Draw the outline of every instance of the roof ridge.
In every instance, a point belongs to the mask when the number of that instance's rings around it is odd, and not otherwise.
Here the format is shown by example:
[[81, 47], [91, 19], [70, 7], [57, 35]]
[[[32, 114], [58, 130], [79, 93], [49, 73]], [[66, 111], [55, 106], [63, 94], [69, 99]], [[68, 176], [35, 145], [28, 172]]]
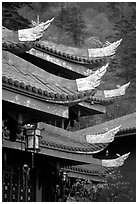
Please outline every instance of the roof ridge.
[[23, 83], [25, 82], [20, 82], [17, 80], [12, 79], [14, 78], [4, 76], [3, 75], [2, 80], [4, 86], [9, 85], [7, 86], [12, 86], [13, 89], [16, 89], [21, 90], [26, 92], [30, 95], [34, 96], [35, 93], [35, 96], [39, 96], [40, 99], [40, 97], [44, 100], [50, 103], [64, 104], [79, 103], [88, 99], [90, 95], [92, 95], [97, 91], [95, 90], [89, 91], [85, 91], [85, 93], [80, 93], [73, 95], [65, 95], [64, 93], [60, 94], [60, 93], [49, 92], [46, 90], [41, 89], [43, 88], [38, 88], [34, 86]]

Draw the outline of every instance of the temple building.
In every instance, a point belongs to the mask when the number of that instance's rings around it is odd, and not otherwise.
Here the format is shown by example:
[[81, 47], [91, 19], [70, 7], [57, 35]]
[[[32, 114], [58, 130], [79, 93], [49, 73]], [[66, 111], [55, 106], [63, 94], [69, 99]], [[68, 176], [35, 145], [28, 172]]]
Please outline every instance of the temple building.
[[115, 98], [119, 97], [124, 94], [129, 85], [128, 83], [112, 90], [100, 90], [98, 87], [102, 81], [102, 77], [108, 70], [110, 59], [115, 53], [122, 40], [119, 40], [101, 48], [88, 49], [84, 49], [69, 47], [42, 40], [43, 33], [48, 27], [52, 23], [53, 19], [31, 28], [13, 31], [3, 27], [2, 38], [2, 157], [3, 181], [2, 186], [4, 202], [39, 202], [58, 201], [62, 193], [62, 188], [67, 176], [70, 184], [74, 178], [80, 178], [89, 179], [98, 182], [105, 182], [105, 176], [115, 168], [122, 166], [130, 154], [127, 150], [119, 156], [102, 158], [96, 156], [108, 148], [109, 145], [113, 143], [115, 136], [120, 134], [121, 130], [121, 120], [116, 124], [109, 125], [108, 129], [104, 128], [99, 132], [92, 127], [77, 131], [69, 131], [67, 126], [72, 125], [82, 117], [90, 115], [106, 113], [106, 106], [113, 103]]

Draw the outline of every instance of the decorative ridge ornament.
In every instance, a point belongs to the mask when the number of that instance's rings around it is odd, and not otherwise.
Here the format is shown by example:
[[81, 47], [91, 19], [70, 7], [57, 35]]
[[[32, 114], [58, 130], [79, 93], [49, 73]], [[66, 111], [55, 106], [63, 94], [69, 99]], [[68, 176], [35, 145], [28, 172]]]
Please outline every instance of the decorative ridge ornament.
[[78, 91], [83, 91], [90, 90], [94, 89], [100, 85], [100, 80], [101, 78], [105, 73], [109, 64], [108, 62], [106, 65], [101, 67], [101, 68], [97, 70], [91, 75], [87, 77], [83, 78], [76, 79], [76, 82]]
[[120, 130], [121, 125], [117, 127], [107, 131], [107, 132], [100, 134], [90, 135], [86, 135], [86, 141], [91, 144], [105, 143], [109, 143], [113, 141], [116, 133]]
[[96, 57], [105, 57], [114, 55], [117, 48], [121, 43], [122, 41], [122, 39], [121, 39], [117, 41], [112, 43], [105, 47], [99, 48], [94, 48], [88, 49], [89, 58]]
[[118, 157], [119, 158], [107, 160], [102, 160], [102, 166], [107, 167], [119, 167], [123, 165], [125, 160], [129, 157], [130, 153], [130, 152], [123, 155]]
[[36, 41], [36, 40], [41, 38], [43, 36], [44, 32], [50, 25], [54, 19], [53, 17], [52, 19], [45, 22], [43, 22], [36, 26], [32, 28], [18, 30], [18, 35], [19, 41]]
[[110, 98], [120, 96], [125, 94], [127, 88], [129, 87], [130, 83], [130, 82], [124, 85], [119, 87], [119, 88], [112, 90], [104, 90], [104, 94], [105, 98]]

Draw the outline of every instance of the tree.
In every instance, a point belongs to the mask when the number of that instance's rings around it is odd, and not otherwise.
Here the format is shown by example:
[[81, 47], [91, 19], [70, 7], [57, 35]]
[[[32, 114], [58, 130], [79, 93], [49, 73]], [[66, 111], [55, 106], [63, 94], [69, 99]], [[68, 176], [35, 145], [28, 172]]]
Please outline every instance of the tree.
[[[113, 6], [112, 3], [108, 3], [108, 7], [110, 4], [110, 12], [117, 12], [118, 14], [116, 18], [115, 18], [113, 22], [114, 26], [114, 30], [117, 38], [122, 38], [123, 40], [120, 47], [119, 48], [116, 55], [111, 61], [110, 65], [111, 65], [112, 74], [114, 75], [114, 79], [117, 79], [119, 85], [120, 84], [121, 85], [130, 82], [130, 86], [124, 96], [117, 99], [114, 104], [109, 107], [108, 106], [107, 114], [111, 116], [110, 120], [111, 119], [125, 115], [130, 113], [135, 112], [136, 98], [136, 92], [135, 94], [136, 88], [136, 6], [135, 2], [130, 3], [124, 2], [126, 3], [122, 2], [117, 3], [115, 2]], [[114, 9], [117, 8], [119, 9]]]
[[[118, 2], [120, 3], [113, 2], [115, 3], [108, 3], [108, 7], [110, 8], [110, 12], [112, 11], [113, 14], [117, 14], [115, 15], [118, 16], [114, 21], [114, 28], [115, 32], [118, 37], [123, 39], [122, 45], [121, 45], [119, 54], [116, 59], [118, 63], [115, 62], [115, 60], [114, 60], [115, 64], [113, 66], [117, 67], [115, 68], [119, 67], [118, 74], [119, 77], [126, 79], [126, 81], [135, 81], [135, 79], [136, 73], [135, 75], [136, 68], [135, 63], [136, 65], [136, 6], [135, 2], [129, 3]], [[126, 14], [128, 13], [129, 10], [130, 15]]]
[[78, 179], [73, 185], [69, 191], [69, 194], [67, 200], [69, 202], [114, 202], [134, 202], [136, 198], [135, 199], [135, 194], [134, 189], [131, 188], [129, 183], [124, 181], [122, 176], [121, 176], [120, 172], [116, 170], [117, 171], [113, 172], [106, 176], [107, 178], [107, 182], [105, 183], [100, 183], [96, 184], [88, 180], [84, 180]]
[[27, 28], [31, 25], [30, 24], [29, 20], [23, 17], [17, 12], [18, 8], [19, 8], [25, 5], [30, 6], [31, 6], [31, 3], [25, 3], [21, 2], [23, 3], [15, 2], [17, 3], [9, 2], [3, 2], [2, 5], [2, 25], [9, 29], [13, 30], [24, 29], [22, 28]]
[[79, 7], [75, 6], [76, 7], [64, 7], [62, 4], [61, 10], [56, 20], [56, 25], [62, 30], [60, 31], [64, 31], [68, 33], [72, 37], [75, 46], [81, 46], [83, 43], [84, 32], [84, 28], [86, 27], [84, 22], [82, 18], [81, 12]]

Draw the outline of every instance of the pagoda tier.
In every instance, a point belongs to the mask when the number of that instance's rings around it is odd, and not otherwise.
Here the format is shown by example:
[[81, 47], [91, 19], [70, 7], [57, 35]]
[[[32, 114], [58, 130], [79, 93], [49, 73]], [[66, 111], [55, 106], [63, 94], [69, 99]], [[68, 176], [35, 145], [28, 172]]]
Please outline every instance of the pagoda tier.
[[[16, 93], [17, 91], [21, 94], [24, 93], [28, 95], [29, 97], [37, 99], [41, 99], [41, 108], [43, 110], [44, 103], [51, 103], [51, 105], [61, 105], [72, 106], [76, 105], [82, 110], [84, 115], [89, 114], [95, 111], [101, 112], [105, 112], [105, 105], [112, 103], [115, 97], [105, 97], [105, 92], [101, 90], [98, 90], [92, 86], [92, 90], [80, 91], [77, 90], [77, 85], [76, 80], [69, 80], [62, 77], [56, 76], [40, 68], [35, 66], [27, 61], [13, 54], [3, 50], [3, 70], [2, 75], [3, 87], [12, 88]], [[25, 98], [20, 100], [22, 105], [22, 101], [26, 99]], [[64, 106], [63, 110], [68, 108]], [[59, 110], [59, 106], [55, 108]], [[83, 78], [85, 81], [88, 78]], [[32, 103], [36, 103], [34, 100]], [[25, 104], [30, 105], [27, 103], [23, 103]], [[94, 72], [96, 73], [98, 71], [98, 70]], [[45, 112], [47, 109], [45, 107]], [[124, 91], [123, 95], [126, 92]]]
[[[85, 163], [89, 163], [100, 166], [107, 166], [104, 164], [108, 163], [108, 160], [102, 160], [93, 158], [93, 156], [92, 155], [102, 151], [102, 150], [106, 148], [111, 141], [105, 143], [101, 141], [101, 143], [96, 143], [94, 140], [94, 143], [88, 143], [85, 139], [85, 142], [82, 140], [75, 138], [73, 132], [67, 131], [47, 124], [41, 123], [39, 123], [39, 127], [42, 131], [41, 132], [41, 136], [42, 138], [40, 142], [40, 146], [41, 150], [39, 153], [40, 154], [48, 155], [56, 157], [63, 158], [80, 162]], [[18, 134], [18, 136], [15, 142], [11, 142], [8, 133], [6, 133], [3, 129], [3, 147], [13, 148], [16, 149], [24, 151], [25, 149], [25, 141], [23, 135]], [[109, 168], [111, 163], [115, 160], [110, 160], [108, 166]], [[110, 166], [112, 167], [116, 167], [116, 163], [115, 162], [114, 166]]]
[[[71, 132], [49, 125], [43, 123], [39, 123], [39, 127], [42, 128], [41, 136], [42, 138], [40, 143], [41, 151], [37, 154], [44, 155], [45, 155], [77, 162], [86, 163], [85, 165], [81, 164], [73, 166], [66, 166], [65, 163], [63, 169], [61, 166], [60, 170], [68, 173], [68, 177], [72, 177], [90, 179], [94, 181], [106, 181], [105, 176], [116, 168], [123, 165], [125, 161], [128, 157], [130, 153], [126, 154], [114, 159], [95, 159], [92, 155], [97, 153], [101, 151], [107, 147], [109, 145], [104, 143], [98, 144], [99, 143], [91, 144], [87, 143], [87, 141], [80, 141], [74, 138], [74, 136], [73, 132]], [[5, 133], [3, 130], [3, 147], [19, 150], [24, 151], [25, 149], [25, 141], [23, 135], [18, 135], [18, 139], [14, 143], [9, 140], [8, 134], [5, 135]]]
[[43, 50], [43, 51], [59, 57], [59, 58], [63, 58], [69, 61], [72, 61], [76, 63], [83, 64], [96, 63], [95, 59], [96, 60], [97, 58], [97, 63], [99, 59], [100, 60], [102, 61], [102, 58], [107, 57], [114, 55], [117, 48], [120, 44], [122, 40], [122, 39], [112, 43], [106, 47], [89, 49], [75, 48], [63, 45], [52, 43], [54, 42], [45, 41], [41, 41], [36, 44], [35, 48], [38, 49]]
[[111, 168], [111, 167], [109, 168], [98, 165], [85, 164], [83, 165], [68, 166], [61, 168], [61, 171], [63, 171], [67, 173], [68, 177], [73, 178], [87, 179], [90, 180], [98, 182], [105, 182], [107, 181], [106, 177], [107, 175], [115, 170], [115, 168]]
[[[85, 156], [89, 158], [89, 160], [87, 161], [83, 160], [87, 163], [91, 163], [92, 157], [92, 155], [97, 153], [101, 151], [107, 147], [108, 145], [108, 143], [96, 143], [92, 144], [88, 143], [85, 139], [85, 143], [83, 140], [81, 141], [73, 137], [73, 133], [60, 128], [54, 127], [50, 125], [43, 123], [38, 123], [41, 130], [41, 135], [42, 139], [41, 140], [40, 145], [42, 149], [42, 152], [39, 153], [46, 154], [48, 150], [43, 150], [43, 148], [50, 149], [49, 151], [55, 150], [60, 152], [60, 151], [77, 155], [79, 155], [75, 157], [78, 157], [78, 161], [82, 161], [83, 155], [85, 158]], [[21, 142], [19, 138], [20, 138], [24, 135], [18, 135], [17, 139], [17, 143], [21, 144], [19, 143]], [[8, 136], [7, 134], [4, 138], [8, 141]], [[100, 164], [100, 161], [99, 161], [95, 159], [95, 162]], [[22, 141], [23, 143], [26, 141]], [[62, 158], [62, 153], [61, 156]], [[82, 155], [82, 159], [81, 157]], [[80, 160], [79, 158], [80, 156]]]
[[130, 153], [127, 153], [115, 159], [105, 159], [100, 161], [102, 161], [102, 165], [87, 164], [83, 165], [68, 166], [61, 168], [61, 171], [67, 172], [69, 178], [70, 177], [81, 178], [99, 182], [106, 182], [106, 176], [110, 173], [114, 171], [116, 169], [124, 164], [125, 160], [129, 157]]
[[[24, 91], [29, 93], [27, 94], [38, 96], [47, 102], [52, 103], [61, 104], [65, 104], [70, 105], [78, 103], [82, 101], [84, 101], [95, 94], [96, 90], [95, 88], [100, 84], [100, 79], [106, 70], [102, 71], [102, 73], [100, 69], [96, 71], [93, 75], [91, 75], [89, 79], [85, 78], [81, 79], [82, 80], [90, 80], [91, 86], [90, 84], [89, 88], [82, 87], [82, 82], [78, 80], [79, 81], [73, 80], [68, 80], [61, 77], [56, 76], [45, 71], [20, 58], [11, 53], [5, 52], [4, 50], [3, 55], [3, 81], [5, 85], [7, 84], [12, 86], [13, 90], [14, 88]], [[79, 91], [79, 87], [84, 91]], [[103, 66], [102, 70], [107, 68]]]
[[[120, 44], [122, 40], [122, 39], [115, 42], [105, 47], [99, 48], [87, 49], [79, 48], [75, 48], [63, 45], [52, 43], [54, 42], [45, 41], [41, 41], [41, 40], [37, 42], [28, 40], [29, 41], [20, 41], [19, 38], [18, 33], [14, 31], [8, 30], [7, 28], [3, 27], [3, 40], [2, 38], [3, 45], [3, 49], [11, 51], [13, 51], [16, 53], [24, 53], [22, 52], [29, 50], [32, 46], [36, 49], [51, 55], [57, 56], [58, 58], [62, 58], [68, 61], [70, 61], [74, 63], [84, 64], [85, 65], [90, 64], [103, 63], [107, 57], [110, 57], [115, 54], [115, 52], [117, 48]], [[19, 47], [21, 48], [23, 49], [19, 49]], [[26, 31], [27, 33], [27, 28]]]

